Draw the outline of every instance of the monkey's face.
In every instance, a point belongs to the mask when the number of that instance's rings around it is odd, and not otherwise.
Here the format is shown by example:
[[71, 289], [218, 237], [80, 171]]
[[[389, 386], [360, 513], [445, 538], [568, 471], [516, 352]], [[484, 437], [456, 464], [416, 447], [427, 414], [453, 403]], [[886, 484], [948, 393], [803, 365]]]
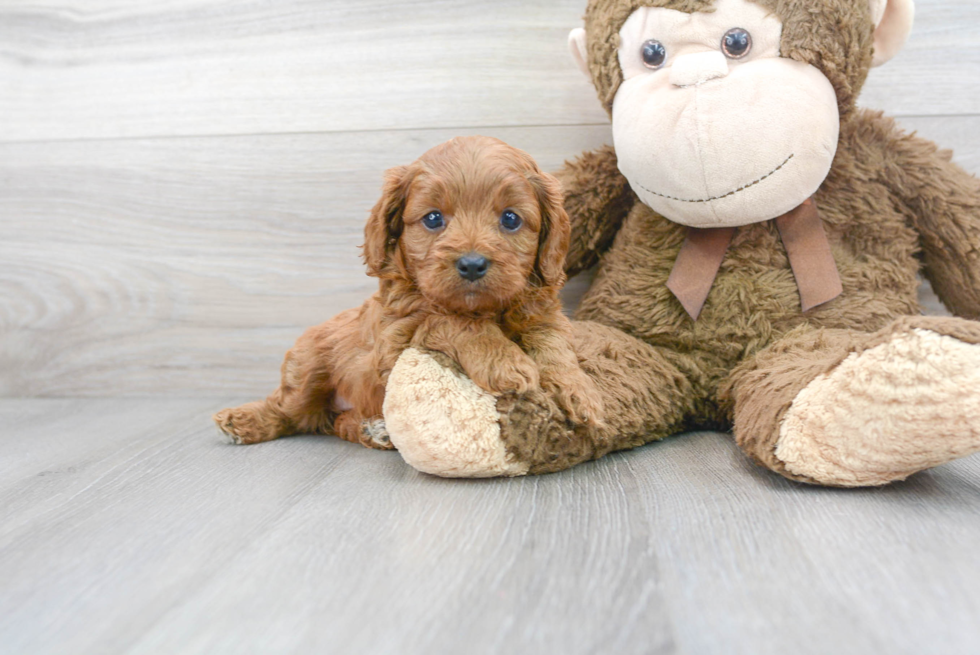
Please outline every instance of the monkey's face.
[[835, 91], [829, 80], [815, 67], [780, 56], [781, 19], [749, 0], [716, 0], [714, 12], [685, 13], [665, 8], [642, 7], [633, 13], [620, 30], [619, 62], [624, 77], [612, 107], [614, 141], [620, 168], [644, 203], [673, 222], [696, 227], [738, 226], [774, 218], [800, 205], [819, 188], [829, 171], [836, 152], [840, 119]]

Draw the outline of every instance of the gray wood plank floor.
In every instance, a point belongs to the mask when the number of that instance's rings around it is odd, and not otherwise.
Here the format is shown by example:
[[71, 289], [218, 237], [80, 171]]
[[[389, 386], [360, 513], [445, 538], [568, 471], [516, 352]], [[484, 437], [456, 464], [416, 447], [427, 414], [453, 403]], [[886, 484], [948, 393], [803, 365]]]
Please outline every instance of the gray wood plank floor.
[[513, 480], [447, 481], [414, 472], [393, 452], [375, 452], [328, 437], [295, 437], [249, 448], [226, 445], [208, 423], [208, 414], [233, 398], [188, 400], [1, 400], [0, 417], [0, 653], [513, 653], [976, 653], [980, 638], [980, 456], [962, 460], [881, 490], [845, 491], [803, 487], [753, 467], [724, 434], [690, 433], [554, 475]]

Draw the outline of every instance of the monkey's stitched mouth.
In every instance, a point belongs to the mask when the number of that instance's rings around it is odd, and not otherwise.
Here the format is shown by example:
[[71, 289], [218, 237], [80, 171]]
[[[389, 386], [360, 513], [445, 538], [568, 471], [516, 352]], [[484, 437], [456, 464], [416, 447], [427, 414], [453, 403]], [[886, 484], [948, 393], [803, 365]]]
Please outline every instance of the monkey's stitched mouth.
[[754, 181], [744, 185], [734, 190], [722, 195], [703, 199], [685, 199], [667, 195], [649, 189], [641, 185], [637, 185], [645, 191], [652, 194], [663, 198], [686, 203], [705, 203], [729, 197], [754, 186], [760, 183], [773, 175], [784, 167], [793, 159], [795, 155], [791, 153], [783, 162], [770, 172]]

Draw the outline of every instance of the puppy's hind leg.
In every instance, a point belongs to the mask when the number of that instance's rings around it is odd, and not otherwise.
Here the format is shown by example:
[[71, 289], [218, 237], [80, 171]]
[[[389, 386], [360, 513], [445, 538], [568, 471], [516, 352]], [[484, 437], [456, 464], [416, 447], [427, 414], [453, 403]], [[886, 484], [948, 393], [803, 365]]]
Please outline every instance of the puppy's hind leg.
[[238, 407], [225, 409], [214, 415], [213, 419], [221, 431], [237, 444], [252, 444], [271, 440], [289, 433], [293, 430], [292, 423], [276, 405], [275, 397], [279, 395], [278, 389], [270, 398], [245, 404]]
[[299, 339], [294, 347], [286, 354], [281, 370], [281, 385], [266, 399], [223, 410], [213, 417], [218, 427], [237, 444], [249, 444], [262, 442], [297, 433], [324, 433], [330, 431], [336, 412], [330, 411], [329, 402], [332, 394], [328, 364], [329, 359], [318, 345], [326, 343], [323, 335], [330, 323], [307, 330]]

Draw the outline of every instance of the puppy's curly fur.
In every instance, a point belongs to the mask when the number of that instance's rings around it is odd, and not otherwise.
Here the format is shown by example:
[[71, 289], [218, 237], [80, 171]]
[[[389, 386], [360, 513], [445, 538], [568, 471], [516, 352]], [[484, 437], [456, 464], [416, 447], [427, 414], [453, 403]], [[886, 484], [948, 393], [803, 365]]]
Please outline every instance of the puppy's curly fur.
[[335, 433], [343, 439], [376, 448], [392, 448], [380, 423], [386, 378], [400, 354], [411, 346], [442, 352], [455, 359], [474, 382], [490, 393], [523, 392], [541, 386], [555, 393], [574, 422], [597, 423], [602, 407], [591, 379], [583, 373], [570, 346], [571, 325], [562, 312], [558, 293], [565, 280], [564, 261], [571, 232], [559, 181], [540, 170], [530, 155], [488, 136], [456, 138], [429, 151], [412, 164], [387, 170], [383, 193], [366, 223], [363, 253], [370, 275], [380, 278], [379, 291], [363, 304], [305, 332], [285, 357], [280, 387], [264, 400], [221, 411], [213, 417], [220, 428], [239, 443], [256, 443], [295, 433]]

